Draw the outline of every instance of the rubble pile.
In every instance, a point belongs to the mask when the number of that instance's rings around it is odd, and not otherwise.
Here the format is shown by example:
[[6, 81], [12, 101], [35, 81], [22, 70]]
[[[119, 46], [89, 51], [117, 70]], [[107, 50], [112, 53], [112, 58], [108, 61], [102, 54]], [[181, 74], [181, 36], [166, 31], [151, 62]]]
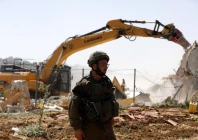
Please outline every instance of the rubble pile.
[[[0, 108], [1, 112], [6, 110], [8, 112], [18, 112], [22, 111], [23, 113], [27, 108], [27, 110], [31, 110], [33, 108], [33, 104], [30, 104], [30, 95], [29, 90], [27, 84], [28, 83], [24, 80], [13, 80], [11, 84], [12, 85], [7, 86], [3, 92], [1, 93]], [[23, 109], [24, 108], [26, 109]]]
[[[123, 112], [119, 115], [120, 116], [115, 118], [116, 123], [115, 126], [130, 125], [132, 126], [138, 122], [141, 122], [145, 124], [149, 123], [153, 121], [155, 121], [155, 119], [161, 122], [167, 122], [173, 125], [177, 124], [176, 120], [180, 117], [188, 118], [190, 115], [187, 110], [186, 110], [179, 108], [161, 109], [152, 108], [134, 107], [130, 107], [127, 109], [121, 111]], [[171, 120], [172, 119], [174, 120]]]

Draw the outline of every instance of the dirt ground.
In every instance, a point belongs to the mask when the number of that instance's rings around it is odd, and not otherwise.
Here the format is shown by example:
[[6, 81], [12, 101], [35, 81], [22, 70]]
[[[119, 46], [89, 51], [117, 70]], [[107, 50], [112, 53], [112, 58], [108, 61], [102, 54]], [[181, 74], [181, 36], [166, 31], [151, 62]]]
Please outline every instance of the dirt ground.
[[[119, 117], [115, 117], [115, 123], [114, 128], [116, 136], [118, 140], [187, 140], [185, 139], [192, 140], [198, 140], [198, 123], [197, 114], [189, 114], [186, 109], [176, 108], [161, 108], [139, 107], [131, 107], [126, 109], [121, 109]], [[39, 140], [74, 140], [73, 132], [71, 127], [69, 125], [68, 116], [68, 112], [69, 111], [65, 110], [60, 112], [48, 112], [44, 114], [42, 121], [42, 128], [45, 128], [46, 134], [41, 137], [29, 137], [21, 135], [17, 135], [17, 134], [12, 128], [24, 127], [29, 125], [38, 123], [40, 115], [35, 113], [11, 114], [0, 114], [0, 140], [34, 140], [32, 139]]]

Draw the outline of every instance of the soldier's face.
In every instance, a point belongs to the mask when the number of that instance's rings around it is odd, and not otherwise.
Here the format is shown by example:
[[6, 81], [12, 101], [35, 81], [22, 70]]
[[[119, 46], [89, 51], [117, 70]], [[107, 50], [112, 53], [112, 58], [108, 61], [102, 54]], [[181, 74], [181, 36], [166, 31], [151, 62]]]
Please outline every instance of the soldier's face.
[[109, 65], [107, 61], [108, 60], [103, 59], [101, 60], [99, 60], [98, 63], [99, 69], [102, 71], [100, 72], [106, 73], [107, 70]]

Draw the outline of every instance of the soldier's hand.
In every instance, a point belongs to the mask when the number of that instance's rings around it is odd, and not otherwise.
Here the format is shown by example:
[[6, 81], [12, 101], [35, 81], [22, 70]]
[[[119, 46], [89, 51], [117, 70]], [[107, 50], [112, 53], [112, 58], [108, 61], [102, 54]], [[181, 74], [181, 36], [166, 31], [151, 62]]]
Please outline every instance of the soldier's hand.
[[83, 136], [84, 138], [84, 134], [82, 130], [83, 129], [77, 129], [79, 130], [75, 130], [74, 134], [75, 132], [75, 138], [78, 140], [82, 140]]

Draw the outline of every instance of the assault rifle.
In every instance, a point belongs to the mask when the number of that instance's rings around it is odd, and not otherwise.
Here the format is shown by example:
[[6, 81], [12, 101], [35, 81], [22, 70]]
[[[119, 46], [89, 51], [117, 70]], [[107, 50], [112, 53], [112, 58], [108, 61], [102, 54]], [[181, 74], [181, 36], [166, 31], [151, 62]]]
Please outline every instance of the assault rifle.
[[86, 98], [84, 101], [85, 107], [87, 114], [88, 118], [92, 121], [97, 123], [101, 130], [103, 130], [104, 134], [106, 138], [107, 139], [108, 139], [106, 130], [103, 123], [101, 122], [100, 118], [100, 114], [97, 109], [94, 103], [95, 102], [89, 102]]

